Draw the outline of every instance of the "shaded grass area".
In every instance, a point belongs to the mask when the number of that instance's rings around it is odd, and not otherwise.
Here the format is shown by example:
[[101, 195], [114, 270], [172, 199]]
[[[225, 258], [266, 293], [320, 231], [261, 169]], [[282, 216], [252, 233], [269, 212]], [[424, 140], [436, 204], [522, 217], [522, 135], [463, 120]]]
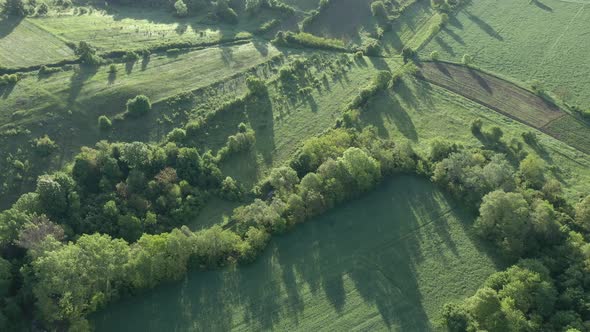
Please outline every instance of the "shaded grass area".
[[[484, 121], [484, 129], [493, 126], [500, 126], [504, 133], [504, 140], [508, 142], [514, 138], [522, 141], [521, 134], [534, 129], [488, 108], [445, 89], [417, 79], [406, 77], [391, 90], [376, 97], [367, 107], [367, 111], [361, 114], [362, 122], [376, 127], [380, 135], [400, 140], [408, 140], [417, 145], [419, 149], [426, 149], [429, 141], [437, 137], [442, 137], [469, 146], [486, 145], [471, 134], [470, 125], [473, 120], [480, 118]], [[590, 194], [590, 188], [586, 185], [590, 179], [590, 156], [575, 149], [563, 142], [540, 132], [536, 132], [540, 142], [539, 146], [534, 148], [525, 146], [528, 152], [543, 158], [551, 170], [550, 174], [562, 183], [566, 196], [573, 202], [577, 202], [580, 197]]]
[[235, 269], [207, 272], [193, 272], [181, 283], [167, 285], [115, 304], [92, 317], [99, 331], [218, 330], [287, 330], [291, 331], [342, 330], [373, 330], [426, 331], [432, 329], [443, 302], [462, 298], [474, 292], [484, 279], [496, 270], [496, 264], [472, 238], [470, 224], [473, 217], [454, 205], [447, 197], [426, 180], [410, 176], [398, 176], [388, 181], [373, 192], [312, 221], [298, 226], [292, 232], [274, 239], [263, 255], [253, 264]]
[[508, 76], [525, 83], [534, 80], [540, 81], [554, 94], [568, 102], [584, 107], [590, 104], [590, 96], [587, 92], [590, 87], [590, 82], [587, 78], [590, 73], [590, 63], [587, 59], [590, 52], [590, 43], [583, 42], [590, 32], [590, 8], [588, 4], [553, 0], [527, 1], [496, 0], [492, 1], [473, 1], [448, 22], [446, 27], [424, 48], [422, 53], [426, 55], [435, 50], [439, 51], [441, 58], [459, 62], [465, 52], [475, 57], [475, 63], [482, 68]]
[[10, 68], [31, 66], [71, 59], [75, 58], [74, 52], [60, 39], [31, 23], [30, 19], [25, 19], [14, 17], [5, 17], [0, 19], [0, 67]]

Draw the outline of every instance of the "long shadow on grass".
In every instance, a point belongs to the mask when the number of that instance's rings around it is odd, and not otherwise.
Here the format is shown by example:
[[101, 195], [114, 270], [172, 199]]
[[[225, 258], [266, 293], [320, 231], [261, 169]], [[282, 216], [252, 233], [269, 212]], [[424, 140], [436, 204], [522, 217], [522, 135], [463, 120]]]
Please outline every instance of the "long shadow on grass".
[[469, 19], [477, 25], [485, 32], [490, 36], [500, 41], [501, 41], [505, 40], [503, 38], [498, 31], [497, 31], [490, 25], [484, 21], [480, 18], [466, 11], [466, 13]]
[[3, 38], [11, 34], [17, 26], [21, 23], [24, 18], [23, 17], [9, 16], [4, 16], [4, 17], [0, 22], [0, 38]]
[[[386, 327], [403, 331], [428, 331], [433, 329], [430, 322], [435, 312], [425, 310], [425, 301], [439, 301], [460, 296], [479, 287], [478, 283], [486, 277], [489, 265], [478, 265], [488, 257], [482, 251], [473, 256], [471, 236], [461, 227], [469, 227], [471, 215], [450, 209], [449, 199], [426, 180], [412, 176], [400, 176], [385, 183], [372, 192], [302, 225], [283, 236], [275, 237], [267, 249], [253, 264], [220, 271], [202, 272], [192, 271], [184, 282], [167, 285], [112, 305], [92, 318], [97, 324], [97, 331], [151, 331], [172, 330], [225, 331], [234, 328], [254, 330], [310, 330], [325, 329], [340, 330], [365, 323], [370, 319], [375, 329]], [[459, 279], [454, 282], [470, 282], [467, 288], [440, 283], [439, 276], [450, 272]], [[353, 311], [355, 315], [342, 315]]]
[[69, 106], [73, 105], [80, 93], [83, 87], [84, 83], [97, 73], [99, 67], [97, 66], [80, 65], [74, 72], [70, 79], [70, 86], [68, 100], [68, 104]]
[[258, 152], [263, 156], [264, 162], [268, 165], [272, 164], [273, 152], [275, 148], [274, 129], [274, 124], [272, 104], [268, 94], [263, 95], [265, 96], [260, 96], [247, 103], [246, 108], [246, 113], [250, 123], [256, 134], [256, 140], [255, 147]]

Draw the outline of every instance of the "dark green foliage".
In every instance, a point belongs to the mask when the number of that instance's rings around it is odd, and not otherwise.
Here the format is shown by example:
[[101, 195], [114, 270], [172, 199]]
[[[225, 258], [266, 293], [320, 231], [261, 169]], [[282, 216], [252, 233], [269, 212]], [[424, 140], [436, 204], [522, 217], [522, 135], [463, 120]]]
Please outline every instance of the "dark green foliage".
[[226, 0], [219, 0], [216, 2], [215, 13], [219, 19], [228, 23], [232, 24], [236, 24], [238, 20], [238, 16], [236, 12], [229, 5], [228, 1]]
[[148, 114], [151, 109], [151, 103], [148, 97], [144, 95], [140, 95], [128, 100], [126, 105], [126, 109], [128, 113], [132, 116], [142, 116]]
[[387, 21], [388, 17], [387, 9], [383, 1], [379, 0], [378, 0], [371, 3], [371, 11], [373, 15], [374, 16], [379, 19], [383, 21]]
[[416, 57], [417, 53], [416, 50], [413, 49], [409, 47], [406, 47], [402, 49], [402, 53], [401, 54], [403, 58], [404, 63], [406, 63], [411, 60], [412, 60]]
[[4, 11], [8, 14], [16, 16], [20, 16], [23, 17], [28, 15], [29, 13], [29, 9], [24, 0], [6, 0], [5, 4], [4, 5]]
[[19, 76], [16, 74], [5, 74], [1, 76], [0, 77], [0, 86], [13, 85], [17, 83], [19, 79]]
[[37, 15], [42, 16], [46, 15], [48, 12], [49, 8], [46, 3], [43, 2], [37, 7], [36, 12]]
[[111, 129], [112, 127], [112, 123], [110, 119], [105, 115], [101, 115], [98, 119], [98, 125], [100, 130], [103, 131], [107, 131]]
[[246, 80], [246, 84], [251, 94], [255, 96], [264, 96], [268, 93], [266, 84], [265, 84], [264, 80], [261, 79], [254, 76], [249, 76]]
[[96, 49], [88, 43], [84, 41], [80, 41], [78, 45], [75, 50], [75, 54], [79, 56], [80, 62], [87, 65], [91, 65], [95, 66], [100, 64], [104, 61], [96, 53]]
[[127, 51], [123, 57], [123, 61], [130, 63], [136, 62], [140, 57], [136, 52], [132, 51]]
[[376, 77], [374, 78], [372, 83], [368, 86], [362, 89], [356, 97], [349, 103], [348, 108], [350, 109], [359, 108], [363, 106], [368, 102], [370, 98], [376, 95], [381, 91], [386, 89], [389, 85], [392, 79], [392, 74], [388, 71], [379, 71]]
[[34, 141], [35, 152], [40, 156], [42, 157], [46, 157], [50, 155], [58, 149], [58, 147], [56, 143], [50, 138], [46, 135], [42, 136], [44, 137], [39, 138]]

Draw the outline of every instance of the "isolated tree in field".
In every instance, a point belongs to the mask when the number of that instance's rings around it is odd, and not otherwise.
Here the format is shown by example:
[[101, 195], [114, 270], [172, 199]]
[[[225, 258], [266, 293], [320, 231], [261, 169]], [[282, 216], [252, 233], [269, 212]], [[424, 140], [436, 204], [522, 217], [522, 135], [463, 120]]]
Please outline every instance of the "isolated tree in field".
[[126, 105], [127, 109], [127, 112], [131, 115], [135, 116], [139, 116], [147, 114], [151, 109], [151, 103], [148, 97], [144, 95], [140, 95], [128, 100]]
[[176, 11], [176, 15], [179, 17], [183, 17], [187, 16], [188, 12], [188, 8], [186, 4], [182, 1], [184, 0], [179, 0], [175, 2], [174, 6]]
[[462, 63], [467, 66], [471, 64], [473, 61], [473, 57], [469, 54], [464, 54], [462, 58]]
[[590, 195], [584, 199], [576, 205], [575, 218], [576, 224], [585, 230], [590, 232]]

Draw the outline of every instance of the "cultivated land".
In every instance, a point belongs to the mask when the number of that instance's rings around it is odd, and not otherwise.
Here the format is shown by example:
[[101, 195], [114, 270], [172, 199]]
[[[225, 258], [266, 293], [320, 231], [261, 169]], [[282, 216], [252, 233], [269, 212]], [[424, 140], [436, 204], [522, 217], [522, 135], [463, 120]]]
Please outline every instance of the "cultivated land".
[[388, 181], [373, 192], [312, 221], [273, 241], [263, 256], [253, 264], [239, 269], [214, 272], [193, 272], [181, 283], [160, 287], [146, 294], [124, 300], [95, 315], [97, 331], [156, 331], [164, 329], [179, 330], [266, 330], [271, 329], [296, 331], [325, 330], [375, 330], [424, 331], [432, 329], [441, 305], [450, 300], [459, 299], [473, 292], [487, 276], [496, 270], [496, 265], [472, 237], [470, 227], [473, 218], [425, 179], [400, 175]]
[[472, 55], [477, 66], [505, 76], [525, 84], [537, 80], [553, 93], [563, 99], [584, 108], [590, 104], [589, 85], [590, 63], [587, 59], [590, 52], [590, 43], [584, 42], [590, 32], [590, 3], [582, 1], [565, 1], [555, 0], [525, 1], [496, 0], [492, 1], [473, 1], [457, 14], [452, 16], [448, 25], [419, 52], [426, 57], [434, 50], [438, 51], [442, 59], [459, 62], [464, 54]]

